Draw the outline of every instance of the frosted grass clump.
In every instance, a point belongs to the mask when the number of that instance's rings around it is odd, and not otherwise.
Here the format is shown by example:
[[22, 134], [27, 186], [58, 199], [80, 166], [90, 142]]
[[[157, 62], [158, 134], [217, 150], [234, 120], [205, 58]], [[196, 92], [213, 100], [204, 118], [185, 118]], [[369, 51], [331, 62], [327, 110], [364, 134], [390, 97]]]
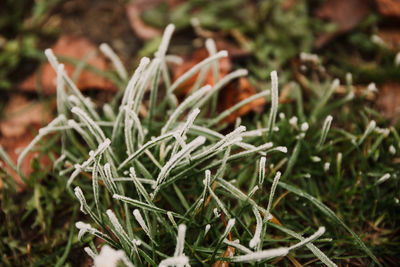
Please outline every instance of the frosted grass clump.
[[[127, 266], [140, 266], [146, 263], [155, 266], [186, 266], [218, 261], [228, 245], [238, 248], [234, 255], [224, 260], [234, 262], [268, 261], [274, 258], [285, 256], [290, 250], [305, 246], [327, 266], [336, 266], [333, 262], [311, 242], [323, 235], [323, 230], [308, 238], [303, 238], [291, 230], [283, 227], [284, 232], [300, 242], [290, 247], [277, 248], [266, 240], [267, 226], [273, 217], [273, 200], [281, 175], [278, 170], [272, 180], [264, 168], [271, 165], [271, 156], [284, 157], [289, 150], [284, 146], [275, 146], [270, 140], [275, 127], [279, 96], [277, 71], [271, 72], [271, 89], [264, 90], [211, 117], [207, 111], [222, 88], [231, 81], [248, 74], [246, 70], [237, 70], [223, 77], [218, 75], [218, 60], [228, 56], [227, 51], [217, 51], [213, 40], [205, 41], [210, 55], [172, 83], [166, 59], [177, 57], [166, 53], [175, 26], [169, 25], [165, 30], [160, 46], [153, 59], [143, 58], [130, 78], [121, 61], [108, 45], [102, 44], [100, 49], [112, 62], [119, 77], [126, 85], [111, 103], [104, 105], [102, 115], [90, 99], [84, 97], [69, 77], [51, 50], [44, 52], [57, 74], [57, 105], [59, 116], [46, 126], [23, 152], [18, 161], [19, 167], [27, 154], [45, 135], [60, 132], [62, 148], [57, 164], [61, 174], [66, 176], [67, 187], [74, 186], [75, 195], [81, 206], [81, 210], [94, 225], [77, 221], [76, 226], [79, 230], [79, 239], [85, 241], [86, 234], [94, 235], [107, 243], [99, 253], [92, 242], [85, 250], [94, 260], [96, 266], [114, 266], [120, 261]], [[234, 129], [223, 134], [213, 129], [225, 118], [241, 107], [255, 100], [271, 95], [271, 107], [266, 125], [250, 132], [238, 122]], [[246, 194], [234, 181], [226, 179], [236, 166], [241, 167], [241, 160], [256, 165], [256, 181]], [[194, 90], [179, 104], [174, 93], [189, 79], [211, 68], [216, 84], [201, 87], [203, 81], [196, 80], [199, 89]], [[273, 182], [266, 202], [254, 200], [264, 192], [268, 180]], [[246, 141], [253, 139], [261, 140], [266, 137], [268, 141], [256, 144]], [[253, 218], [255, 228], [246, 222], [245, 218]], [[293, 117], [289, 122], [297, 128], [297, 117]], [[300, 130], [308, 131], [308, 124], [302, 123]], [[239, 210], [231, 203], [238, 203], [243, 209]], [[231, 240], [232, 236], [241, 238], [240, 242]], [[139, 109], [146, 109], [145, 115], [139, 113]], [[324, 125], [326, 133], [330, 125]], [[250, 249], [240, 243], [249, 245]]]
[[[104, 247], [103, 245], [101, 252], [97, 255], [92, 252], [94, 251], [89, 252], [88, 254], [93, 256], [94, 258], [94, 266], [97, 267], [115, 267], [120, 266], [120, 262], [124, 264], [124, 265], [128, 267], [132, 267], [134, 266], [128, 259], [125, 254], [122, 250], [115, 250], [106, 244]], [[84, 250], [87, 251], [87, 249]]]

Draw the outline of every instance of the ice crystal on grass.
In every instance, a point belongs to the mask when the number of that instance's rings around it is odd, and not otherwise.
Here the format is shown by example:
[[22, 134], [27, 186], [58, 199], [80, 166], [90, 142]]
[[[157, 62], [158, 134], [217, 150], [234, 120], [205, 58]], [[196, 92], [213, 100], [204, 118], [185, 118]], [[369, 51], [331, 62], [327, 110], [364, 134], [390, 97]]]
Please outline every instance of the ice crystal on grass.
[[[207, 40], [206, 45], [210, 56], [193, 67], [171, 84], [167, 61], [172, 55], [166, 53], [175, 26], [168, 25], [154, 59], [143, 58], [130, 78], [121, 61], [108, 45], [102, 44], [99, 48], [112, 62], [120, 78], [126, 85], [111, 103], [103, 107], [104, 114], [100, 114], [90, 99], [84, 97], [69, 77], [51, 50], [46, 50], [46, 55], [57, 74], [57, 105], [60, 115], [46, 127], [40, 130], [39, 134], [21, 155], [18, 163], [19, 167], [26, 154], [47, 134], [62, 132], [62, 154], [56, 165], [61, 168], [65, 162], [72, 166], [59, 172], [64, 175], [69, 174], [66, 184], [76, 186], [74, 191], [83, 212], [94, 222], [95, 226], [81, 222], [76, 223], [79, 239], [84, 241], [86, 233], [99, 237], [118, 252], [105, 245], [99, 254], [86, 246], [85, 251], [93, 258], [96, 266], [113, 266], [122, 261], [126, 266], [149, 264], [163, 266], [188, 266], [193, 260], [193, 265], [206, 262], [211, 263], [217, 260], [227, 245], [238, 249], [227, 261], [241, 262], [267, 261], [273, 258], [285, 256], [290, 250], [306, 245], [324, 263], [330, 265], [331, 261], [311, 243], [323, 233], [319, 231], [308, 239], [291, 234], [301, 241], [292, 247], [278, 248], [266, 238], [267, 226], [272, 218], [274, 196], [282, 173], [271, 168], [273, 178], [266, 170], [266, 164], [271, 165], [271, 155], [285, 156], [288, 150], [285, 146], [275, 146], [270, 141], [273, 134], [279, 134], [279, 128], [275, 125], [278, 112], [278, 76], [276, 71], [271, 72], [271, 90], [265, 90], [243, 100], [212, 118], [208, 117], [207, 108], [226, 84], [247, 74], [247, 70], [238, 70], [219, 78], [218, 67], [219, 59], [229, 56], [226, 51], [217, 51], [213, 40]], [[257, 99], [271, 95], [271, 108], [266, 125], [250, 131], [238, 121], [235, 128], [223, 134], [215, 130], [222, 120], [240, 108]], [[215, 85], [206, 85], [192, 92], [179, 104], [174, 93], [181, 85], [204, 69], [213, 69]], [[255, 179], [247, 194], [237, 184], [238, 176], [226, 181], [227, 172], [244, 166], [241, 162], [256, 162]], [[318, 146], [323, 146], [332, 117], [328, 117], [323, 127], [323, 134]], [[260, 201], [268, 180], [273, 184], [265, 200]], [[288, 122], [298, 129], [298, 117], [292, 117]], [[305, 121], [299, 128], [304, 134], [310, 126]], [[240, 243], [249, 245], [255, 252], [236, 241], [231, 241], [232, 236], [241, 238]], [[140, 108], [150, 109], [145, 114], [139, 113]], [[247, 142], [254, 139], [265, 140], [260, 142]], [[282, 113], [278, 116], [283, 120], [286, 116]], [[284, 228], [287, 233], [294, 233], [289, 229]], [[84, 176], [91, 177], [90, 183]], [[249, 236], [240, 232], [254, 234]]]

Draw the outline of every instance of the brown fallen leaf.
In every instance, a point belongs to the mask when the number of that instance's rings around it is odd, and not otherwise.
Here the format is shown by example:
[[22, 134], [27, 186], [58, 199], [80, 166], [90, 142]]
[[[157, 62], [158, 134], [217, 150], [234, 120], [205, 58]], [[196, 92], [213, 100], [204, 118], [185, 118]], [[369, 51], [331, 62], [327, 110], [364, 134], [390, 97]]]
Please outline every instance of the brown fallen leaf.
[[378, 33], [378, 35], [384, 42], [389, 49], [395, 52], [400, 51], [400, 30], [396, 29], [391, 29], [387, 30], [380, 30]]
[[[5, 118], [0, 121], [0, 144], [7, 153], [12, 161], [16, 164], [19, 155], [22, 151], [31, 141], [40, 127], [50, 121], [52, 117], [50, 108], [39, 102], [31, 101], [20, 95], [16, 95], [11, 97], [4, 110]], [[32, 172], [31, 163], [32, 159], [38, 156], [38, 151], [33, 153], [29, 153], [21, 166], [21, 171], [27, 178]], [[19, 189], [23, 188], [24, 184], [22, 180], [16, 172], [12, 170], [12, 168], [3, 162], [6, 170], [10, 173], [17, 183]], [[42, 166], [49, 166], [50, 160], [46, 157], [41, 157], [40, 160]]]
[[[65, 36], [61, 36], [57, 42], [52, 48], [54, 54], [80, 60], [86, 57], [89, 53], [93, 53], [98, 48], [85, 38], [67, 35]], [[81, 90], [98, 89], [115, 91], [116, 87], [111, 82], [106, 79], [84, 69], [79, 76], [76, 83], [77, 87]], [[44, 63], [41, 67], [39, 74], [39, 83], [41, 88], [41, 93], [48, 94], [56, 93], [56, 73], [49, 63]], [[33, 91], [40, 90], [36, 85], [37, 74], [33, 74], [20, 84], [18, 86], [19, 90], [32, 92]], [[106, 59], [98, 55], [90, 57], [87, 63], [101, 70], [106, 70], [107, 67]], [[68, 74], [71, 78], [76, 68], [70, 64], [65, 64], [65, 70]]]
[[[234, 256], [235, 250], [235, 248], [231, 246], [228, 246], [225, 251], [221, 256], [221, 257], [228, 258]], [[216, 261], [213, 265], [213, 267], [227, 267], [229, 266], [229, 262], [225, 261]]]
[[[233, 82], [229, 84], [222, 90], [218, 100], [219, 100], [218, 107], [221, 112], [233, 106], [243, 100], [257, 93], [255, 89], [245, 77], [240, 77], [238, 82]], [[229, 124], [235, 122], [236, 118], [241, 117], [247, 114], [251, 111], [258, 112], [262, 112], [265, 102], [265, 98], [258, 98], [250, 103], [243, 106], [237, 110], [221, 121]]]
[[378, 98], [376, 104], [382, 115], [387, 119], [392, 121], [392, 123], [396, 123], [400, 117], [400, 83], [388, 82], [380, 86], [379, 91]]
[[285, 0], [281, 3], [281, 7], [283, 11], [289, 11], [291, 9], [297, 4], [298, 0]]
[[379, 14], [380, 12], [383, 16], [390, 17], [394, 17], [398, 19], [400, 19], [400, 1], [396, 0], [376, 0], [376, 4], [378, 8]]
[[157, 36], [161, 35], [162, 31], [160, 29], [149, 26], [145, 24], [142, 20], [140, 16], [141, 15], [141, 11], [139, 7], [135, 2], [132, 2], [126, 5], [126, 13], [130, 24], [132, 29], [139, 38], [145, 40], [151, 39]]
[[359, 24], [370, 11], [371, 7], [371, 4], [369, 0], [327, 0], [322, 3], [316, 10], [315, 15], [320, 18], [325, 19], [336, 24], [337, 28], [334, 32], [330, 33], [323, 34], [315, 40], [314, 45], [317, 49], [322, 47], [334, 38], [339, 35], [348, 32]]
[[[191, 56], [191, 58], [186, 60], [181, 64], [176, 66], [173, 70], [173, 80], [177, 80], [181, 76], [198, 63], [209, 56], [208, 51], [204, 48], [195, 51]], [[196, 81], [198, 77], [200, 72], [194, 75], [177, 88], [176, 92], [177, 92], [178, 96], [184, 96], [190, 92]], [[231, 63], [229, 58], [226, 57], [219, 60], [219, 77], [221, 78], [226, 75], [230, 71], [231, 67]], [[213, 71], [211, 67], [207, 73], [205, 77], [203, 85], [209, 84], [214, 86], [214, 82]]]
[[137, 1], [132, 1], [125, 5], [126, 12], [131, 28], [140, 39], [145, 40], [151, 39], [162, 34], [162, 30], [145, 24], [142, 19], [141, 16], [142, 13], [147, 10], [155, 7], [162, 3], [166, 3], [169, 9], [176, 7], [183, 0], [135, 0]]
[[16, 95], [11, 97], [10, 101], [7, 104], [3, 112], [5, 115], [4, 119], [0, 121], [0, 131], [3, 137], [19, 137], [26, 133], [27, 128], [32, 125], [36, 125], [40, 126], [41, 124], [49, 122], [51, 119], [51, 114], [48, 109], [43, 104], [38, 102], [30, 101], [21, 95]]
[[[233, 106], [239, 102], [257, 93], [254, 87], [251, 85], [247, 79], [242, 77], [237, 81], [229, 83], [225, 88], [221, 90], [218, 101], [218, 111], [221, 112]], [[190, 59], [187, 60], [182, 64], [176, 67], [173, 71], [174, 80], [178, 79], [183, 74], [202, 60], [209, 56], [206, 49], [201, 49], [194, 52]], [[242, 107], [223, 120], [222, 122], [229, 123], [233, 123], [237, 118], [245, 115], [251, 111], [260, 112], [265, 104], [265, 98], [260, 98]], [[182, 97], [189, 93], [196, 82], [200, 72], [186, 81], [180, 86], [177, 89], [178, 96]], [[230, 72], [232, 64], [229, 58], [223, 58], [219, 60], [219, 78], [222, 78]], [[203, 85], [209, 84], [214, 85], [213, 69], [211, 67], [206, 74]]]

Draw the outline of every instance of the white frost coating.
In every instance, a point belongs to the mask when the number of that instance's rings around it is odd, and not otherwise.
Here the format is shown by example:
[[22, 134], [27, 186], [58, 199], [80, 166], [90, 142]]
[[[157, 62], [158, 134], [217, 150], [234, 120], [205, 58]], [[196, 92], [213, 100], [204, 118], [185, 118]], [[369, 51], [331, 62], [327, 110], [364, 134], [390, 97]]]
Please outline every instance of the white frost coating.
[[362, 144], [363, 142], [366, 138], [376, 127], [376, 122], [373, 120], [371, 120], [368, 125], [363, 135], [360, 139], [358, 143], [358, 145]]
[[240, 241], [237, 239], [233, 241], [229, 241], [229, 240], [225, 238], [222, 242], [230, 246], [234, 247], [243, 252], [247, 254], [249, 253], [253, 253], [253, 251], [252, 251], [246, 247], [240, 244]]
[[67, 99], [71, 104], [75, 106], [79, 106], [80, 105], [80, 101], [79, 98], [74, 95], [69, 95], [67, 98]]
[[225, 76], [214, 85], [213, 88], [210, 93], [205, 96], [201, 99], [195, 104], [195, 107], [200, 107], [204, 105], [212, 96], [216, 94], [227, 84], [232, 80], [236, 78], [238, 78], [242, 76], [246, 76], [249, 72], [245, 69], [240, 69], [230, 73]]
[[217, 218], [221, 216], [221, 214], [218, 209], [219, 208], [215, 208], [214, 207], [213, 212], [215, 216], [216, 218], [217, 216]]
[[339, 152], [337, 154], [337, 164], [340, 164], [342, 160], [342, 154], [343, 153]]
[[204, 186], [206, 187], [210, 186], [211, 176], [211, 172], [210, 170], [206, 170], [205, 173], [205, 179], [203, 181]]
[[84, 234], [88, 232], [92, 232], [94, 230], [91, 226], [90, 224], [87, 224], [80, 221], [77, 221], [75, 225], [79, 230], [78, 236], [78, 240], [81, 241]]
[[262, 218], [258, 210], [254, 205], [252, 209], [256, 219], [256, 231], [255, 229], [254, 237], [250, 240], [249, 245], [252, 248], [256, 248], [260, 241], [260, 238], [262, 229], [263, 221], [262, 223]]
[[201, 68], [210, 63], [221, 58], [226, 57], [228, 56], [228, 52], [224, 50], [217, 52], [214, 56], [212, 56], [207, 58], [200, 62], [194, 66], [184, 74], [177, 79], [171, 86], [168, 91], [171, 93], [183, 83], [192, 76], [196, 74]]
[[178, 226], [175, 220], [171, 211], [168, 211], [167, 214], [167, 216], [172, 224], [175, 228], [178, 228]]
[[52, 129], [59, 124], [64, 122], [67, 120], [66, 119], [65, 115], [61, 114], [60, 114], [51, 122], [45, 127], [40, 129], [38, 134], [24, 150], [23, 150], [18, 158], [17, 163], [17, 169], [20, 170], [23, 159], [25, 158], [27, 154], [34, 146], [37, 142], [39, 142], [42, 137], [47, 134], [52, 132]]
[[378, 185], [384, 182], [390, 178], [392, 176], [388, 173], [385, 174], [377, 180], [376, 185]]
[[47, 50], [46, 48], [44, 52], [49, 62], [55, 71], [56, 69], [57, 71], [57, 66], [58, 68], [59, 63], [52, 50], [53, 49], [48, 48]]
[[141, 145], [144, 139], [144, 132], [139, 118], [137, 114], [132, 110], [130, 110], [127, 106], [125, 109], [125, 141], [128, 149], [127, 150], [128, 156], [134, 153], [134, 147], [133, 140], [136, 139], [133, 135], [133, 130], [132, 128], [134, 124], [135, 126], [138, 131], [138, 141], [139, 145]]
[[175, 55], [166, 55], [165, 57], [165, 61], [168, 63], [172, 63], [178, 65], [182, 64], [184, 61], [182, 57]]
[[280, 257], [284, 256], [288, 254], [289, 250], [288, 248], [276, 248], [278, 249], [273, 249], [256, 252], [255, 252], [240, 256], [235, 256], [229, 259], [233, 262], [248, 262], [264, 260]]
[[217, 204], [220, 208], [223, 213], [229, 218], [230, 218], [230, 215], [224, 204], [213, 191], [211, 188], [212, 187], [208, 187], [210, 194], [216, 202]]
[[117, 236], [120, 240], [120, 238], [124, 239], [119, 241], [124, 242], [125, 242], [128, 244], [133, 244], [124, 230], [122, 226], [119, 222], [115, 214], [109, 209], [106, 212], [107, 215], [113, 226], [118, 234]]
[[128, 157], [119, 165], [117, 169], [119, 170], [122, 168], [130, 161], [135, 157], [139, 155], [145, 151], [146, 149], [150, 148], [160, 142], [166, 139], [170, 138], [174, 136], [175, 132], [169, 132], [169, 133], [156, 137], [158, 138], [153, 138], [145, 144], [138, 150], [133, 154]]
[[276, 188], [278, 184], [279, 180], [281, 176], [281, 172], [278, 171], [275, 176], [273, 182], [270, 193], [269, 198], [269, 200], [267, 208], [264, 219], [264, 222], [266, 222], [269, 220], [270, 212], [272, 205], [273, 200]]
[[374, 33], [371, 37], [371, 41], [377, 45], [384, 47], [388, 47], [387, 46], [383, 39], [379, 36], [375, 34]]
[[73, 107], [71, 110], [71, 112], [78, 116], [81, 121], [87, 125], [88, 129], [96, 139], [98, 143], [99, 143], [103, 142], [106, 137], [105, 136], [105, 135], [99, 126], [88, 116], [86, 112], [84, 112], [81, 108], [77, 107]]
[[330, 162], [325, 162], [324, 165], [324, 171], [327, 172], [330, 168]]
[[389, 148], [389, 153], [393, 155], [397, 154], [396, 153], [396, 148], [392, 145], [390, 145]]
[[283, 146], [279, 146], [275, 148], [274, 149], [283, 153], [287, 153], [288, 151], [287, 147]]
[[103, 178], [104, 183], [107, 188], [112, 194], [116, 194], [117, 192], [117, 187], [114, 181], [112, 174], [111, 167], [110, 163], [107, 162], [104, 166], [104, 172], [105, 174]]
[[300, 59], [303, 61], [307, 61], [315, 63], [318, 63], [319, 62], [319, 58], [318, 55], [304, 52], [301, 52], [300, 55]]
[[125, 251], [119, 250], [115, 250], [106, 244], [102, 249], [99, 255], [97, 255], [94, 259], [94, 267], [117, 267], [122, 260], [123, 265], [124, 264], [128, 267], [133, 267], [133, 264], [129, 261], [124, 252]]
[[[181, 139], [186, 139], [186, 134], [193, 125], [194, 121], [199, 113], [200, 113], [200, 109], [199, 108], [195, 108], [189, 115], [186, 121], [181, 127], [176, 134], [175, 137], [177, 140], [178, 141]], [[182, 148], [186, 145], [185, 142], [182, 142], [182, 144], [180, 144], [177, 142], [175, 142], [171, 155], [172, 156], [174, 156], [176, 153], [179, 147], [179, 145], [181, 145]]]
[[156, 194], [158, 186], [162, 183], [173, 167], [185, 156], [189, 154], [198, 147], [204, 144], [204, 143], [206, 139], [204, 136], [199, 136], [180, 151], [175, 155], [164, 165], [159, 174], [156, 181], [156, 186], [155, 190], [154, 195]]
[[248, 193], [248, 197], [251, 198], [259, 188], [257, 184], [256, 186], [254, 186], [252, 190]]
[[293, 116], [293, 117], [289, 119], [289, 123], [295, 128], [297, 128], [297, 126], [298, 118], [295, 116]]
[[210, 223], [209, 225], [208, 223], [205, 227], [204, 237], [205, 236], [206, 236], [211, 227]]
[[92, 163], [98, 155], [103, 154], [106, 149], [109, 148], [109, 147], [111, 143], [110, 139], [106, 138], [103, 143], [100, 144], [95, 152], [88, 154], [90, 155], [88, 159], [80, 165], [78, 164], [75, 165], [75, 169], [74, 171], [67, 182], [67, 186], [70, 186], [73, 181], [75, 178], [81, 171]]
[[317, 147], [321, 147], [324, 143], [325, 141], [330, 128], [333, 118], [331, 115], [328, 115], [325, 120], [323, 124], [321, 135], [320, 139], [317, 145]]
[[400, 64], [400, 52], [398, 52], [395, 57], [394, 62], [395, 66], [399, 66]]
[[149, 230], [139, 210], [137, 209], [136, 208], [133, 212], [133, 214], [135, 218], [139, 224], [146, 233], [146, 234], [150, 235], [149, 232]]
[[321, 158], [317, 156], [311, 156], [311, 160], [314, 162], [320, 162], [321, 160]]
[[190, 266], [189, 263], [189, 259], [187, 256], [183, 255], [180, 256], [172, 257], [165, 259], [164, 260], [160, 262], [159, 267], [175, 266], [179, 267], [184, 266]]
[[75, 121], [71, 119], [67, 121], [67, 125], [74, 129], [75, 130], [87, 141], [90, 146], [92, 142], [93, 146], [94, 144], [91, 137], [90, 137], [86, 131], [84, 131], [82, 127]]
[[231, 230], [235, 224], [235, 220], [234, 218], [230, 218], [228, 222], [225, 230], [221, 237], [221, 238], [225, 238]]
[[301, 124], [301, 131], [305, 132], [306, 131], [309, 129], [309, 124], [306, 122], [305, 122]]
[[209, 38], [208, 38], [205, 43], [206, 47], [206, 48], [210, 54], [215, 54], [216, 52], [216, 45], [213, 39]]
[[65, 101], [65, 93], [64, 91], [65, 83], [63, 78], [64, 66], [63, 64], [59, 64], [57, 68], [57, 90], [57, 108], [58, 114], [65, 114], [66, 112], [64, 101]]
[[[205, 43], [207, 51], [208, 50], [209, 55], [211, 56], [215, 55], [217, 52], [216, 44], [215, 43], [213, 39], [209, 38], [208, 38]], [[213, 72], [214, 83], [215, 85], [218, 81], [219, 77], [219, 63], [218, 61], [214, 61], [212, 64]]]
[[117, 71], [118, 75], [124, 80], [126, 80], [128, 79], [128, 75], [126, 70], [120, 59], [117, 55], [108, 44], [104, 43], [102, 43], [99, 48], [100, 48], [101, 52], [102, 52], [110, 59], [114, 66]]
[[81, 241], [83, 236], [86, 234], [84, 233], [89, 233], [93, 235], [106, 241], [110, 240], [109, 239], [107, 236], [98, 230], [94, 228], [89, 224], [84, 223], [80, 221], [77, 221], [75, 225], [76, 227], [79, 231], [78, 236], [78, 240]]
[[141, 76], [138, 82], [138, 89], [134, 90], [136, 91], [136, 95], [133, 104], [133, 111], [138, 114], [139, 112], [140, 105], [143, 101], [143, 97], [147, 88], [152, 84], [154, 78], [155, 80], [155, 76], [159, 69], [161, 64], [162, 64], [162, 60], [159, 58], [154, 58], [151, 62], [150, 64]]
[[375, 128], [375, 132], [376, 132], [383, 135], [383, 136], [387, 137], [390, 133], [390, 129], [386, 128], [384, 128], [377, 127]]
[[184, 245], [185, 236], [186, 232], [186, 226], [185, 224], [181, 224], [178, 226], [178, 230], [176, 248], [174, 253], [174, 257], [180, 256], [183, 255]]
[[164, 134], [168, 131], [170, 126], [174, 123], [183, 112], [185, 109], [189, 107], [210, 91], [212, 87], [210, 85], [206, 85], [195, 92], [185, 99], [175, 110], [171, 115], [169, 119], [165, 124], [161, 131], [162, 134]]
[[218, 150], [220, 151], [226, 147], [230, 146], [232, 144], [236, 144], [242, 140], [242, 134], [246, 131], [246, 127], [244, 126], [240, 126], [228, 134], [224, 136], [216, 143], [212, 146], [206, 150], [200, 153], [193, 156], [193, 160], [199, 159], [208, 155]]
[[347, 72], [345, 77], [346, 79], [346, 83], [350, 85], [352, 84], [353, 80], [352, 73], [348, 72], [348, 74]]
[[80, 210], [85, 214], [87, 214], [89, 210], [89, 206], [88, 206], [85, 198], [81, 189], [77, 186], [76, 188], [75, 186], [74, 193], [75, 195], [78, 199], [81, 205], [80, 206]]
[[373, 83], [371, 83], [367, 86], [367, 90], [370, 92], [378, 92], [378, 90], [375, 83], [371, 82]]
[[270, 92], [269, 90], [265, 90], [261, 92], [253, 95], [249, 97], [244, 99], [237, 103], [233, 106], [227, 109], [220, 114], [215, 118], [211, 120], [208, 124], [208, 127], [212, 127], [213, 126], [237, 110], [246, 105], [256, 100], [264, 97], [270, 94]]
[[159, 46], [158, 50], [155, 54], [155, 56], [160, 58], [164, 58], [166, 54], [170, 41], [170, 40], [175, 29], [175, 27], [173, 24], [169, 24], [165, 29], [163, 35], [160, 46]]
[[[67, 75], [65, 71], [63, 71], [60, 73], [66, 81], [69, 87], [76, 96], [77, 96], [81, 103], [85, 105], [89, 112], [94, 118], [99, 119], [99, 117], [96, 111], [91, 107], [91, 103], [86, 100], [80, 91], [73, 82]], [[50, 49], [45, 49], [45, 54], [53, 69], [57, 72], [59, 63], [52, 50]]]
[[[142, 73], [147, 66], [150, 62], [150, 59], [146, 57], [143, 57], [140, 61], [139, 65], [136, 69], [133, 75], [129, 81], [124, 93], [123, 100], [122, 98], [121, 107], [122, 107], [128, 104], [129, 107], [132, 108], [134, 97], [136, 91], [135, 90], [137, 86], [137, 84]], [[121, 111], [120, 114], [122, 114]]]
[[261, 157], [259, 165], [259, 185], [262, 185], [264, 181], [265, 175], [265, 171], [266, 157]]
[[92, 249], [88, 247], [84, 247], [84, 251], [94, 260], [97, 255]]
[[114, 112], [110, 104], [107, 103], [103, 105], [103, 111], [105, 116], [107, 120], [111, 121], [115, 121], [116, 119], [115, 113]]
[[293, 250], [303, 246], [308, 243], [313, 241], [317, 239], [322, 235], [325, 233], [325, 227], [319, 227], [319, 229], [312, 235], [307, 238], [306, 238], [302, 241], [294, 245], [289, 247], [289, 250]]
[[267, 126], [268, 129], [270, 129], [270, 133], [271, 133], [273, 128], [274, 128], [276, 118], [278, 107], [279, 98], [278, 85], [278, 78], [277, 73], [276, 71], [272, 71], [270, 75], [271, 77], [271, 109]]

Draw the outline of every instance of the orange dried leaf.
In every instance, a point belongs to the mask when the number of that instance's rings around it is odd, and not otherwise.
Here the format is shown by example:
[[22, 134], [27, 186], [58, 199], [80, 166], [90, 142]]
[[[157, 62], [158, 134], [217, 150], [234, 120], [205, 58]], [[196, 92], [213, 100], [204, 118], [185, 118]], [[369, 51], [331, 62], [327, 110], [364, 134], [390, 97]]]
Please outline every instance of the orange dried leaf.
[[[234, 256], [235, 250], [235, 248], [231, 246], [228, 246], [224, 253], [223, 252], [222, 257], [227, 258]], [[213, 265], [213, 267], [227, 267], [229, 266], [229, 262], [225, 261], [216, 261]]]
[[380, 87], [377, 102], [377, 106], [385, 118], [390, 120], [395, 123], [399, 120], [400, 116], [400, 84], [392, 82], [387, 82]]
[[400, 51], [400, 31], [398, 30], [380, 30], [378, 33], [378, 35], [384, 42], [388, 47], [390, 49], [393, 51]]
[[[40, 127], [50, 121], [52, 117], [50, 110], [43, 103], [31, 101], [20, 95], [15, 95], [10, 100], [4, 109], [4, 113], [6, 116], [0, 123], [0, 131], [1, 133], [0, 144], [7, 153], [12, 161], [16, 164], [20, 153], [31, 141]], [[21, 171], [27, 178], [32, 172], [31, 163], [32, 159], [38, 156], [38, 151], [27, 155], [26, 160], [22, 163]], [[17, 183], [20, 189], [25, 185], [17, 173], [9, 166], [5, 164], [5, 169], [10, 173]], [[41, 157], [40, 160], [42, 166], [47, 166], [50, 164], [50, 160], [46, 157]]]
[[[90, 41], [85, 38], [66, 35], [67, 36], [62, 36], [52, 48], [54, 54], [80, 60], [97, 49]], [[42, 89], [41, 93], [50, 94], [55, 93], [56, 89], [56, 73], [49, 63], [45, 63], [41, 67], [39, 74], [39, 83], [41, 88], [36, 88], [36, 73], [29, 77], [18, 86], [21, 90], [30, 92]], [[76, 84], [80, 90], [99, 89], [116, 91], [116, 87], [112, 85], [110, 81], [91, 72], [84, 70], [79, 75]], [[107, 67], [106, 59], [98, 55], [97, 55], [90, 58], [87, 63], [92, 66], [105, 71]], [[75, 66], [69, 64], [65, 64], [65, 70], [71, 78], [75, 70]]]
[[151, 39], [157, 36], [161, 35], [162, 31], [159, 29], [146, 25], [142, 20], [140, 16], [140, 15], [142, 11], [136, 2], [133, 2], [126, 5], [126, 13], [129, 20], [130, 25], [132, 29], [139, 38], [145, 40]]
[[[233, 106], [243, 100], [257, 93], [255, 89], [247, 79], [242, 77], [238, 81], [228, 84], [221, 92], [219, 97], [218, 108], [221, 112]], [[192, 54], [191, 58], [175, 68], [173, 71], [173, 78], [176, 80], [195, 65], [209, 56], [207, 49], [199, 49]], [[233, 123], [236, 119], [249, 113], [250, 111], [259, 112], [263, 109], [265, 102], [265, 98], [260, 98], [242, 107], [223, 120], [222, 122], [229, 123]], [[197, 73], [178, 87], [176, 91], [179, 96], [184, 96], [190, 92], [195, 84], [200, 72]], [[219, 60], [219, 77], [222, 78], [230, 72], [232, 64], [229, 58], [223, 58]], [[202, 85], [211, 84], [209, 85], [214, 85], [214, 77], [212, 67], [210, 67], [206, 74], [204, 81]]]
[[[256, 93], [255, 89], [245, 77], [241, 77], [238, 83], [231, 83], [222, 90], [220, 95], [219, 100], [218, 106], [220, 111], [225, 110], [233, 106], [241, 101], [250, 97]], [[222, 122], [233, 123], [237, 118], [245, 115], [252, 111], [257, 112], [262, 112], [265, 102], [265, 98], [259, 98], [245, 105], [225, 118]]]
[[31, 101], [20, 95], [14, 95], [10, 100], [6, 106], [3, 112], [5, 114], [5, 118], [0, 121], [0, 131], [3, 137], [18, 137], [25, 134], [28, 129], [32, 125], [40, 126], [44, 123], [48, 123], [51, 119], [51, 114], [48, 108], [45, 107], [43, 103]]
[[[174, 68], [173, 73], [173, 79], [176, 80], [186, 72], [194, 66], [209, 56], [208, 51], [204, 48], [196, 51], [192, 54], [190, 58], [183, 63]], [[196, 82], [199, 75], [200, 71], [194, 75], [189, 79], [179, 86], [176, 91], [180, 95], [184, 95], [188, 94]], [[231, 68], [231, 63], [229, 58], [226, 57], [219, 60], [219, 77], [221, 78], [229, 72]], [[212, 68], [210, 68], [206, 74], [204, 81], [202, 85], [211, 84], [209, 85], [214, 85], [214, 80]]]
[[400, 2], [397, 0], [377, 0], [376, 3], [379, 11], [383, 16], [400, 18]]
[[315, 13], [317, 17], [328, 20], [336, 24], [337, 28], [334, 32], [324, 34], [318, 37], [313, 45], [317, 48], [320, 48], [326, 44], [338, 35], [349, 31], [359, 24], [369, 12], [371, 7], [369, 1], [361, 0], [326, 0], [317, 8]]

